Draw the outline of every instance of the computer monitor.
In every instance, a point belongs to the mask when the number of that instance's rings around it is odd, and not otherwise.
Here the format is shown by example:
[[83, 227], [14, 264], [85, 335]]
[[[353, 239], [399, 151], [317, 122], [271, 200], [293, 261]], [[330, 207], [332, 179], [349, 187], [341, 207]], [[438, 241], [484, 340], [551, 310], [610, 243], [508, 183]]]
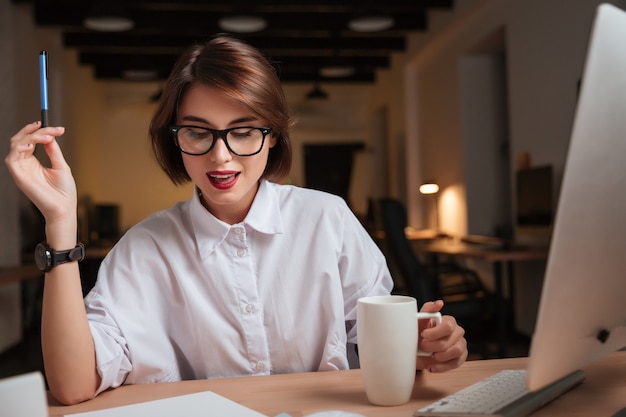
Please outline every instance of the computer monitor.
[[626, 77], [626, 13], [612, 5], [602, 4], [597, 9], [586, 58], [580, 94], [571, 136], [557, 208], [535, 331], [532, 337], [527, 373], [527, 385], [530, 390], [539, 389], [576, 370], [626, 345]]

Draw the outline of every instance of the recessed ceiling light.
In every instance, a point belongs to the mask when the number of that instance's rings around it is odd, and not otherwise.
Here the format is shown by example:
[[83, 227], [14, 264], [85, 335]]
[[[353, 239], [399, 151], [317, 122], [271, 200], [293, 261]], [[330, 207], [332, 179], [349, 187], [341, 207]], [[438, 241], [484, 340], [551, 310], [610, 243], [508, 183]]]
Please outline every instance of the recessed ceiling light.
[[357, 17], [349, 21], [348, 26], [351, 30], [359, 32], [376, 32], [386, 30], [392, 27], [396, 23], [392, 17], [383, 15], [365, 15], [363, 16]]
[[83, 21], [83, 24], [86, 28], [98, 31], [113, 32], [128, 31], [134, 27], [134, 23], [123, 8], [107, 1], [103, 1], [96, 4], [87, 16]]
[[327, 66], [329, 67], [324, 67], [320, 69], [320, 73], [323, 77], [332, 78], [338, 78], [349, 77], [355, 73], [354, 67], [346, 66]]
[[134, 24], [132, 20], [123, 17], [109, 16], [102, 16], [98, 17], [89, 17], [85, 19], [83, 23], [86, 28], [98, 31], [109, 32], [114, 32], [127, 31], [133, 28]]
[[218, 24], [221, 29], [232, 32], [245, 33], [257, 32], [267, 28], [267, 21], [262, 17], [247, 15], [235, 15], [231, 16], [226, 16], [218, 20]]

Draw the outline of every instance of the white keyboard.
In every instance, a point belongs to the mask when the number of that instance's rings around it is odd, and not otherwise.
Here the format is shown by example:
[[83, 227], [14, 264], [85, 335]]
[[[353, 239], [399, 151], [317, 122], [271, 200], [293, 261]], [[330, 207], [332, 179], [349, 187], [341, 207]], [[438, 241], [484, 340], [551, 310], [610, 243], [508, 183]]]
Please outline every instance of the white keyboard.
[[531, 392], [525, 386], [526, 370], [504, 370], [416, 411], [413, 417], [420, 417], [435, 416], [439, 417], [486, 416], [517, 417], [525, 416], [553, 400], [584, 380], [583, 371], [577, 371], [567, 376], [543, 389]]

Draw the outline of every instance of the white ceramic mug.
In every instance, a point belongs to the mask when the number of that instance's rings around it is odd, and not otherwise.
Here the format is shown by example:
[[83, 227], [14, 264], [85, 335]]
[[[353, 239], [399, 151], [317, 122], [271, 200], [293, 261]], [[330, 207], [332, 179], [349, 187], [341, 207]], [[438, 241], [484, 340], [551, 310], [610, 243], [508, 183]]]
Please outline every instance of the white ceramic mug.
[[442, 320], [441, 313], [428, 313], [418, 312], [416, 299], [408, 296], [391, 295], [360, 298], [357, 303], [358, 355], [366, 393], [369, 402], [376, 405], [390, 406], [407, 403], [411, 396], [415, 379], [417, 355], [431, 355], [418, 350], [418, 319], [435, 319], [438, 325]]

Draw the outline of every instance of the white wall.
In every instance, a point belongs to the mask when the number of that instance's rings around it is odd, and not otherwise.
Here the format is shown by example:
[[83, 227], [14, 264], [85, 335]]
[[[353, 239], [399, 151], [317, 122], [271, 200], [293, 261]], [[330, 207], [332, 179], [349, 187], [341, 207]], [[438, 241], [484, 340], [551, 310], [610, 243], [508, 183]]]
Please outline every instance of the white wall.
[[439, 212], [440, 228], [447, 232], [459, 235], [467, 234], [467, 210], [464, 171], [467, 162], [463, 153], [462, 99], [460, 68], [462, 58], [501, 26], [503, 21], [502, 11], [487, 1], [482, 1], [455, 17], [439, 34], [422, 46], [420, 50], [408, 59], [405, 78], [410, 98], [407, 102], [407, 156], [415, 165], [413, 174], [409, 176], [407, 189], [409, 218], [409, 223], [419, 227], [423, 222], [424, 216], [420, 209], [423, 199], [417, 189], [422, 180], [432, 178], [440, 184]]
[[[534, 15], [527, 10], [525, 2], [519, 1], [512, 4], [510, 14], [518, 17], [509, 21], [509, 42], [518, 47], [510, 49], [509, 60], [511, 82], [509, 87], [511, 96], [511, 124], [513, 139], [513, 154], [524, 151], [530, 152], [533, 164], [539, 165], [551, 163], [555, 166], [559, 181], [565, 159], [565, 149], [568, 143], [575, 110], [577, 84], [581, 77], [590, 29], [596, 6], [601, 1], [589, 0], [580, 0], [569, 2], [567, 8], [561, 7], [558, 1], [542, 2], [537, 0], [530, 3], [543, 12]], [[526, 30], [525, 23], [532, 21], [538, 32]], [[626, 5], [624, 1], [612, 1], [623, 9]]]
[[[4, 198], [0, 198], [0, 262], [0, 266], [14, 265], [19, 262], [19, 239], [18, 220], [17, 193], [5, 164], [0, 164], [0, 195]], [[21, 325], [19, 295], [19, 284], [14, 284], [0, 287], [0, 352], [20, 340]], [[4, 156], [9, 152], [9, 133], [16, 124], [15, 120], [16, 116], [15, 107], [16, 85], [9, 80], [15, 80], [15, 69], [9, 60], [5, 59], [0, 65], [0, 88], [3, 92], [0, 96], [0, 126], [6, 126], [4, 136], [0, 142], [0, 154]], [[9, 0], [0, 0], [0, 56], [7, 57], [13, 57], [17, 41], [11, 27], [14, 16], [9, 6]]]
[[505, 231], [512, 230], [510, 181], [508, 107], [506, 83], [506, 66], [504, 54], [497, 50], [487, 53], [469, 54], [461, 58], [459, 68], [460, 75], [461, 143], [464, 163], [462, 172], [465, 184], [467, 203], [467, 234], [484, 235], [503, 235]]

